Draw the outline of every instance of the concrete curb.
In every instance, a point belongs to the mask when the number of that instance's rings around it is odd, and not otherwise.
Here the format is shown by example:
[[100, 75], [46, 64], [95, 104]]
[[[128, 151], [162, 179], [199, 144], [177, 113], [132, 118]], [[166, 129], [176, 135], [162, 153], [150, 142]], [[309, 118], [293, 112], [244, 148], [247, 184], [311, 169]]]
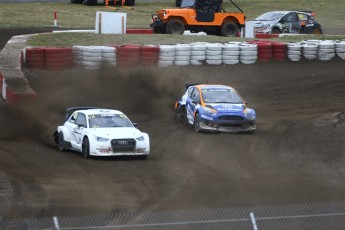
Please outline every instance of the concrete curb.
[[21, 69], [22, 61], [23, 59], [22, 54], [22, 50], [25, 48], [27, 39], [35, 34], [25, 35], [15, 36], [11, 38], [3, 49], [0, 53], [0, 91], [1, 95], [6, 102], [6, 103], [11, 104], [19, 102], [24, 101], [30, 100], [36, 96], [36, 93], [30, 87], [24, 74]]

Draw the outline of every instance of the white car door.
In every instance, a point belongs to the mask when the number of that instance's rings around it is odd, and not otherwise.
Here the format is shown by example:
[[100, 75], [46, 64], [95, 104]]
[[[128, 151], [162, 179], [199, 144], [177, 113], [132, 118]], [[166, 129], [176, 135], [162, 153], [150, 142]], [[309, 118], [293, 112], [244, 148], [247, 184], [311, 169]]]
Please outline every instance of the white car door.
[[76, 117], [75, 124], [74, 128], [71, 131], [71, 144], [74, 149], [81, 151], [82, 149], [82, 139], [87, 128], [86, 115], [82, 113], [79, 112]]

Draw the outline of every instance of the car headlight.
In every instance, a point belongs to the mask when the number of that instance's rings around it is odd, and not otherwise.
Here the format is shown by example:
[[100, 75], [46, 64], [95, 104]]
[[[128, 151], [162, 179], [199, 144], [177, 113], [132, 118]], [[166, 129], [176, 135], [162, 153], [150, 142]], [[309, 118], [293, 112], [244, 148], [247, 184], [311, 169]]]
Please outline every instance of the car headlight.
[[139, 141], [144, 141], [144, 137], [142, 136], [139, 137], [135, 139]]
[[100, 142], [105, 142], [110, 140], [107, 138], [97, 137], [96, 135], [96, 140]]
[[214, 109], [206, 107], [202, 107], [203, 112], [205, 112], [205, 113], [213, 115], [217, 113], [218, 112]]

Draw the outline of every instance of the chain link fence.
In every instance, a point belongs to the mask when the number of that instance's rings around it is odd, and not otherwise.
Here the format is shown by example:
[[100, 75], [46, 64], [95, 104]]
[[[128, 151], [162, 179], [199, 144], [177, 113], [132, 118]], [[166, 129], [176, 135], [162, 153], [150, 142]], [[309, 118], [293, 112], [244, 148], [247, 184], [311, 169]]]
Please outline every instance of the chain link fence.
[[139, 230], [205, 230], [213, 229], [226, 230], [230, 229], [241, 230], [293, 230], [299, 229], [306, 230], [322, 230], [345, 229], [345, 202], [334, 202], [332, 203], [302, 204], [235, 208], [201, 209], [165, 211], [134, 213], [113, 214], [64, 217], [38, 218], [14, 219], [0, 219], [0, 229], [7, 230], [20, 229], [31, 230], [46, 230], [57, 229], [55, 230], [107, 229], [126, 230], [124, 229]]

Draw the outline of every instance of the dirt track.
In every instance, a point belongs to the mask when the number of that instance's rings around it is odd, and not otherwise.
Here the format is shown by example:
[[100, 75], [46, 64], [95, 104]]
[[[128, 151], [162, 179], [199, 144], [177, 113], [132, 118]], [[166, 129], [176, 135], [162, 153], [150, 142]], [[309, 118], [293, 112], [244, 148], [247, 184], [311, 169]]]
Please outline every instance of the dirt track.
[[[17, 107], [0, 106], [0, 216], [7, 217], [95, 214], [122, 211], [139, 211], [226, 207], [330, 201], [344, 200], [345, 126], [345, 66], [343, 60], [335, 59], [327, 62], [315, 61], [257, 63], [252, 65], [185, 67], [146, 69], [87, 71], [75, 70], [58, 72], [44, 71], [25, 71], [31, 86], [38, 94], [38, 100], [33, 104]], [[74, 152], [58, 152], [52, 141], [52, 133], [63, 117], [63, 110], [66, 106], [88, 105], [121, 109], [134, 121], [139, 123], [139, 128], [149, 133], [151, 139], [152, 155], [146, 160], [127, 158], [113, 158], [85, 160]], [[173, 102], [182, 94], [184, 83], [190, 82], [231, 84], [257, 112], [257, 131], [254, 135], [236, 134], [195, 134], [193, 129], [173, 122]]]

